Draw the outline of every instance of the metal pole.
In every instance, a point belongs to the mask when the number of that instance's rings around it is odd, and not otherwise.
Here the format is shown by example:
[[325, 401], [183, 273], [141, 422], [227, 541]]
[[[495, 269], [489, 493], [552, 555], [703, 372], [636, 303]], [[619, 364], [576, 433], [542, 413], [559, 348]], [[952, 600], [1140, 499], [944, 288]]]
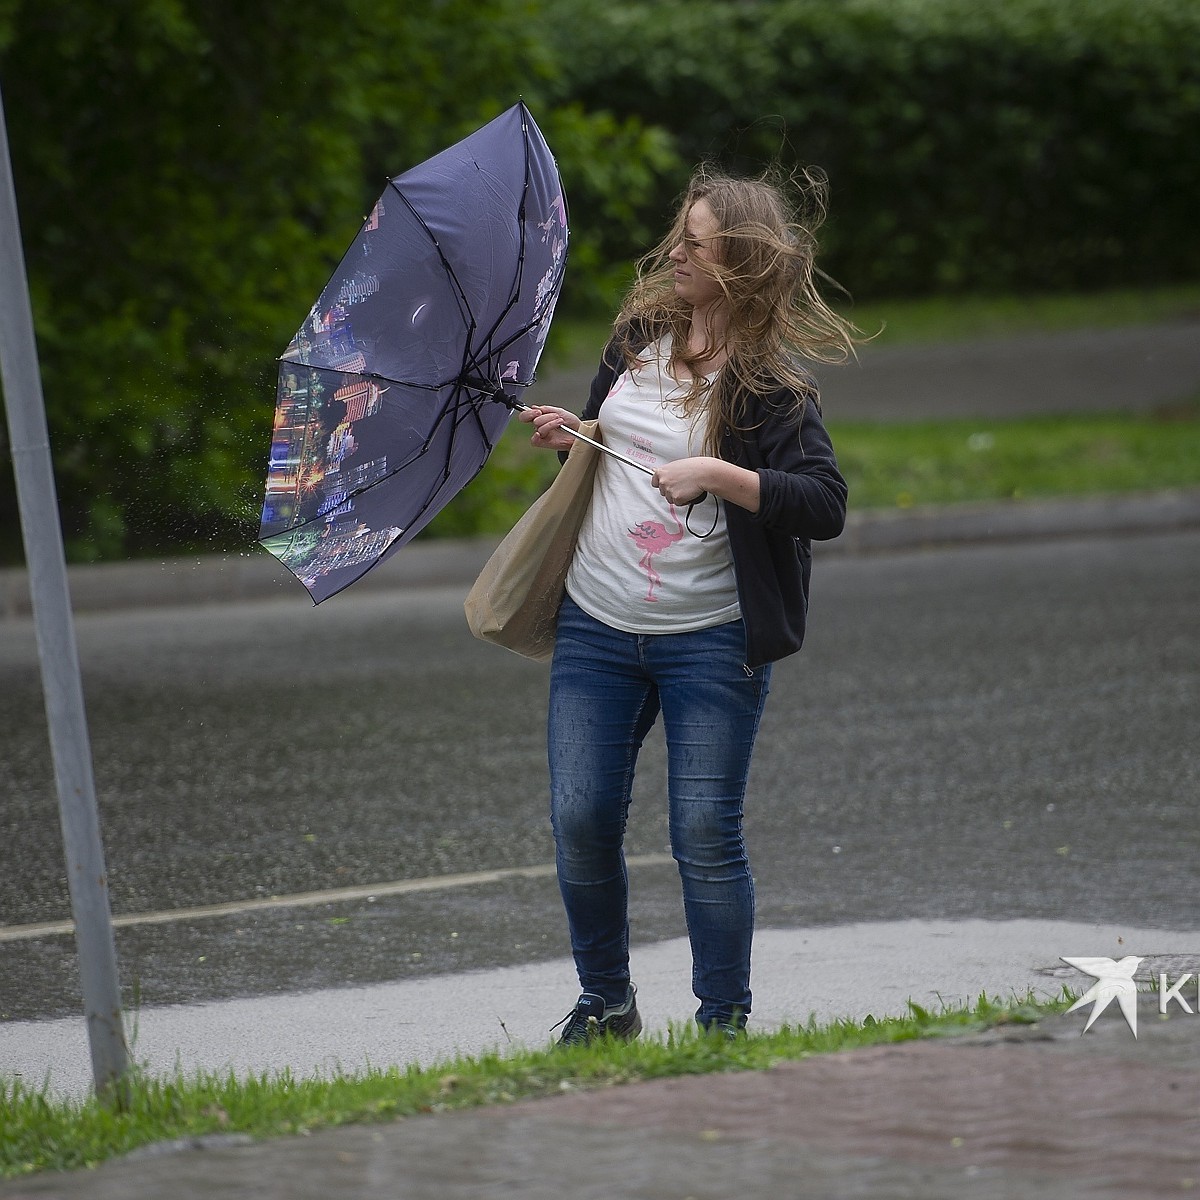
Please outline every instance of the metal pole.
[[94, 1080], [98, 1094], [121, 1097], [129, 1063], [121, 1010], [115, 946], [85, 710], [60, 523], [3, 106], [0, 97], [0, 376], [5, 402], [60, 811]]

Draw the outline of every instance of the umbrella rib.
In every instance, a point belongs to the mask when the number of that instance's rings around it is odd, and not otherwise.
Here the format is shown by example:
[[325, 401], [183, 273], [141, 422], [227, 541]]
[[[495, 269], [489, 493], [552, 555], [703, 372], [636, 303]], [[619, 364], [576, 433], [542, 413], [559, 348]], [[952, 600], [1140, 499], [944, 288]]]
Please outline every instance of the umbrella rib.
[[[352, 372], [338, 371], [333, 368], [280, 357], [278, 361], [301, 367], [307, 370], [324, 374], [353, 375], [361, 379], [370, 379], [405, 388], [435, 392], [441, 391], [447, 384], [423, 384], [399, 380], [377, 372]], [[406, 467], [428, 449], [427, 440], [415, 453], [408, 456], [381, 478], [348, 491], [336, 507], [341, 508], [352, 500], [368, 492]], [[298, 519], [286, 527], [259, 537], [258, 542], [262, 543], [300, 531], [315, 524], [324, 523], [329, 516], [329, 512], [319, 512]], [[296, 504], [300, 505], [299, 488], [298, 484], [294, 497]], [[306, 427], [305, 436], [307, 442], [310, 432]], [[440, 414], [435, 423], [435, 429], [441, 418]]]
[[[491, 326], [479, 339], [480, 347], [473, 353], [470, 348], [479, 330], [464, 289], [452, 265], [446, 257], [436, 236], [420, 213], [392, 178], [389, 184], [429, 238], [449, 279], [468, 329], [459, 379], [471, 372], [483, 374], [483, 364], [525, 335], [544, 319], [545, 312], [558, 292], [556, 286], [549, 289], [541, 307], [533, 319], [498, 344], [492, 343], [496, 331], [519, 299], [526, 258], [527, 242], [526, 211], [530, 184], [531, 151], [527, 108], [520, 102], [523, 161], [523, 181], [517, 216], [519, 244], [516, 274], [507, 302]], [[557, 283], [561, 281], [563, 271], [560, 267]]]
[[[477, 365], [477, 360], [471, 356], [470, 348], [478, 328], [477, 323], [464, 289], [452, 265], [444, 253], [437, 237], [416, 208], [392, 178], [389, 183], [429, 239], [436, 251], [453, 291], [462, 316], [467, 326], [467, 335], [464, 341], [464, 354], [458, 378], [466, 374], [469, 368]], [[524, 227], [522, 222], [522, 258], [524, 253]], [[520, 211], [524, 213], [524, 192]], [[526, 163], [529, 157], [526, 149]], [[528, 174], [528, 166], [526, 166], [526, 179]]]
[[[519, 233], [519, 248], [515, 278], [509, 292], [509, 299], [491, 327], [480, 341], [489, 348], [485, 357], [491, 357], [525, 334], [533, 325], [527, 326], [497, 347], [492, 345], [492, 340], [501, 323], [516, 304], [520, 294], [524, 271], [527, 233], [526, 220], [527, 201], [530, 184], [530, 150], [528, 120], [528, 111], [521, 100], [521, 122], [523, 157], [523, 181], [517, 216], [517, 226]], [[478, 366], [478, 360], [463, 364], [465, 369]]]
[[[450, 433], [450, 445], [447, 451], [445, 463], [438, 482], [431, 488], [410, 522], [414, 524], [429, 508], [440, 490], [450, 478], [450, 469], [456, 435], [462, 419], [458, 414], [467, 409], [479, 420], [477, 407], [468, 399], [464, 402], [460, 396], [460, 390], [457, 386], [452, 395], [443, 406], [434, 421], [423, 446], [410, 457], [409, 463], [427, 452], [438, 429], [451, 413], [455, 414]], [[480, 421], [480, 431], [489, 454], [493, 447]], [[396, 472], [401, 471], [406, 464], [397, 465]]]
[[460, 401], [455, 402], [458, 410], [466, 409], [463, 418], [455, 421], [456, 428], [461, 424], [461, 420], [469, 416], [474, 418], [480, 438], [486, 448], [487, 453], [489, 456], [495, 447], [481, 418], [479, 406], [468, 397], [465, 404]]
[[[456, 386], [454, 393], [448, 398], [435, 418], [423, 443], [381, 478], [347, 493], [338, 508], [392, 478], [427, 453], [439, 428], [451, 413], [456, 414], [451, 433], [451, 444], [437, 485], [432, 489], [410, 521], [410, 525], [427, 511], [438, 491], [450, 477], [449, 465], [454, 448], [454, 435], [466, 414], [474, 415], [481, 437], [489, 455], [495, 447], [480, 419], [477, 406], [468, 399], [464, 401], [459, 394], [460, 389]], [[276, 533], [256, 539], [261, 543], [297, 532], [311, 525], [324, 522], [329, 514], [321, 513], [301, 520]], [[376, 375], [371, 377], [385, 379], [388, 377]]]
[[[529, 111], [521, 100], [522, 140], [524, 159], [524, 179], [518, 214], [520, 244], [515, 285], [510, 294], [510, 300], [484, 339], [488, 348], [487, 357], [493, 357], [523, 337], [544, 320], [547, 311], [553, 311], [565, 272], [565, 261], [560, 264], [553, 285], [546, 290], [541, 306], [533, 315], [530, 321], [513, 332], [509, 337], [499, 344], [492, 343], [492, 339], [502, 320], [514, 306], [519, 296], [526, 261], [527, 228], [525, 220], [526, 204], [530, 186], [530, 172], [531, 150], [529, 132]], [[464, 364], [464, 374], [468, 367], [478, 370], [482, 360], [476, 359]], [[517, 381], [527, 384], [532, 382], [532, 374], [528, 381]]]
[[491, 354], [498, 354], [518, 340], [525, 336], [543, 320], [547, 309], [551, 307], [556, 299], [557, 287], [565, 272], [560, 268], [554, 287], [548, 289], [546, 297], [541, 308], [530, 322], [517, 329], [513, 334], [502, 342], [491, 347]]
[[318, 371], [345, 376], [352, 376], [362, 379], [378, 380], [393, 385], [416, 390], [439, 391], [452, 381], [433, 383], [423, 383], [395, 378], [378, 372], [343, 370], [337, 367], [324, 364], [288, 358], [281, 356], [277, 361]]

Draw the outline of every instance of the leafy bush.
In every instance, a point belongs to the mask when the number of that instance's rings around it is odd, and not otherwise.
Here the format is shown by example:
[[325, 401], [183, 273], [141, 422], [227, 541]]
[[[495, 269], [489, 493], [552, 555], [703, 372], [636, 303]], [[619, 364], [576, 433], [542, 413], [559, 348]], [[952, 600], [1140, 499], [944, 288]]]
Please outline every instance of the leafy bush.
[[[1200, 157], [1188, 150], [1200, 143], [1200, 6], [1189, 0], [890, 0], [662, 0], [593, 7], [589, 0], [546, 0], [559, 54], [571, 56], [565, 94], [589, 107], [600, 105], [665, 125], [686, 161], [717, 160], [736, 170], [754, 169], [770, 158], [822, 165], [830, 177], [834, 204], [826, 236], [826, 267], [860, 296], [919, 295], [938, 290], [1024, 291], [1170, 282], [1200, 277], [1200, 242], [1194, 218], [1200, 201]], [[656, 220], [673, 199], [666, 189], [656, 199]], [[628, 243], [612, 252], [635, 253]]]

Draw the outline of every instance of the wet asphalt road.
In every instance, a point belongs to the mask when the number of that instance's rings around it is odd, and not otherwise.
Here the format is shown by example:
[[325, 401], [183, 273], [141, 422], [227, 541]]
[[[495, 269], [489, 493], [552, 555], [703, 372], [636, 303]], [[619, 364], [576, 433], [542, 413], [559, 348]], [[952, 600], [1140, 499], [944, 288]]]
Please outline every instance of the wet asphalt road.
[[[818, 547], [809, 646], [777, 667], [751, 781], [747, 828], [763, 925], [817, 925], [903, 917], [1122, 920], [1158, 928], [1195, 927], [1194, 866], [1200, 858], [1196, 721], [1200, 696], [1200, 532], [822, 559]], [[299, 592], [283, 601], [80, 616], [77, 621], [115, 913], [128, 913], [551, 861], [543, 745], [546, 669], [472, 640], [461, 618], [462, 587], [341, 596], [314, 610]], [[288, 991], [538, 960], [568, 953], [554, 880], [539, 878], [120, 929], [121, 976], [131, 1001], [147, 1004]], [[14, 926], [70, 916], [31, 623], [0, 621], [0, 923]], [[73, 1015], [79, 1011], [72, 938], [59, 935], [0, 942], [0, 1019]], [[634, 870], [633, 937], [646, 941], [684, 933], [674, 868], [665, 864]], [[665, 850], [662, 743], [654, 736], [644, 752], [629, 834], [631, 854]]]

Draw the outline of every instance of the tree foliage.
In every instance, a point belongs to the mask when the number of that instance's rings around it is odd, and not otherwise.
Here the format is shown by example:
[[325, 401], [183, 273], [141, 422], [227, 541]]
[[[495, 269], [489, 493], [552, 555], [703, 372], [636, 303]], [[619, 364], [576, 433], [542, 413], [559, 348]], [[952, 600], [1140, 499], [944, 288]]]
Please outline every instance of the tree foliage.
[[[251, 543], [256, 532], [274, 394], [274, 357], [286, 344], [389, 175], [398, 173], [506, 109], [523, 93], [532, 108], [555, 70], [527, 3], [510, 0], [435, 0], [401, 5], [379, 0], [338, 7], [310, 0], [250, 4], [225, 0], [5, 0], [0, 10], [0, 66], [68, 548], [75, 558]], [[631, 115], [618, 119], [564, 104], [542, 122], [566, 173], [580, 175], [569, 193], [596, 221], [620, 220], [673, 161], [664, 139]], [[598, 253], [586, 235], [577, 239], [577, 257], [599, 269]], [[593, 297], [597, 284], [581, 279], [575, 303]], [[15, 519], [5, 530], [12, 550]]]
[[[1166, 282], [1200, 276], [1200, 157], [1188, 150], [1200, 142], [1200, 8], [1191, 0], [660, 0], [407, 0], [360, 0], [344, 6], [305, 0], [0, 0], [0, 64], [62, 508], [73, 558], [251, 545], [256, 531], [274, 395], [274, 363], [389, 175], [397, 174], [524, 97], [557, 153], [572, 209], [572, 244], [563, 311], [609, 311], [631, 258], [657, 235], [692, 163], [707, 158], [751, 172], [770, 160], [820, 164], [831, 177], [834, 203], [822, 264], [861, 298], [950, 290], [1033, 290]], [[493, 494], [519, 508], [530, 485], [519, 462], [484, 473], [469, 503], [439, 526], [468, 531]], [[0, 556], [18, 554], [11, 476], [0, 477]]]

